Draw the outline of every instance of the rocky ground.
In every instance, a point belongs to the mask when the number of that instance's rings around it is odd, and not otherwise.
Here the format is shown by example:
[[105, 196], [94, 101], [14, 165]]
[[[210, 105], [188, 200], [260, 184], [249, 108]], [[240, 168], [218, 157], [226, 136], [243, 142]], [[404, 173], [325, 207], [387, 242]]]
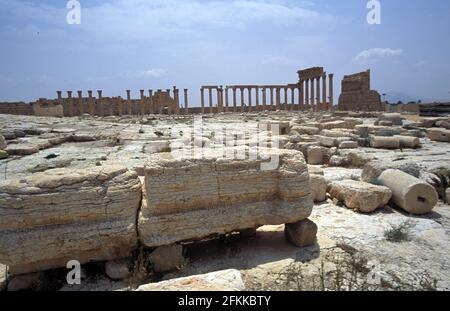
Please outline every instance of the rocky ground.
[[[284, 225], [260, 227], [255, 235], [247, 236], [234, 234], [216, 239], [185, 245], [186, 261], [177, 271], [162, 274], [156, 273], [145, 278], [114, 281], [107, 277], [102, 264], [86, 267], [81, 286], [64, 286], [64, 270], [47, 273], [45, 282], [36, 287], [40, 289], [86, 290], [130, 290], [147, 283], [225, 270], [226, 277], [216, 276], [190, 280], [193, 288], [215, 288], [203, 283], [205, 279], [213, 282], [218, 289], [277, 290], [407, 290], [411, 289], [432, 290], [450, 290], [450, 206], [444, 203], [446, 180], [450, 167], [450, 143], [430, 140], [427, 136], [427, 120], [405, 116], [399, 126], [383, 118], [355, 116], [349, 120], [348, 116], [314, 115], [302, 116], [292, 113], [257, 113], [244, 115], [225, 114], [204, 117], [202, 121], [205, 128], [199, 144], [208, 148], [223, 144], [218, 133], [229, 132], [250, 145], [259, 123], [280, 122], [289, 125], [290, 132], [279, 136], [280, 148], [295, 149], [303, 152], [308, 161], [310, 174], [323, 176], [327, 185], [344, 180], [360, 181], [371, 177], [378, 167], [401, 167], [422, 180], [434, 185], [441, 195], [439, 202], [432, 212], [421, 216], [409, 214], [390, 202], [369, 213], [362, 213], [356, 209], [347, 208], [348, 202], [328, 193], [325, 202], [316, 202], [311, 218], [319, 227], [316, 245], [300, 249], [289, 244], [284, 237]], [[55, 168], [75, 169], [120, 164], [125, 166], [141, 175], [152, 154], [171, 151], [179, 140], [193, 135], [192, 126], [196, 121], [190, 116], [166, 116], [93, 118], [88, 116], [76, 118], [42, 118], [23, 116], [0, 115], [0, 133], [5, 139], [0, 155], [0, 180], [19, 180], [33, 174]], [[372, 148], [369, 136], [375, 132], [375, 136], [390, 137], [397, 135], [419, 138], [421, 148], [411, 149], [400, 145], [396, 148]], [[5, 287], [5, 266], [0, 264], [0, 290]], [[174, 289], [177, 285], [163, 283], [154, 288], [158, 289]], [[234, 281], [217, 283], [213, 280], [228, 278]], [[363, 134], [365, 125], [371, 133]], [[382, 125], [374, 126], [381, 119]], [[52, 277], [58, 280], [52, 283]]]

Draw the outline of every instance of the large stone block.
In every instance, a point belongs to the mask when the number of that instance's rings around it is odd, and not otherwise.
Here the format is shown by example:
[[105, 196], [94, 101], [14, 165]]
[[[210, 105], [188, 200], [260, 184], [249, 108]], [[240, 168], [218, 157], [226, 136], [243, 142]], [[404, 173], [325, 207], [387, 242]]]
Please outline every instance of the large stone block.
[[78, 259], [81, 263], [98, 260], [108, 260], [126, 257], [137, 243], [136, 218], [142, 195], [141, 184], [136, 174], [122, 167], [114, 166], [105, 166], [86, 169], [55, 169], [31, 175], [25, 179], [0, 181], [0, 262], [9, 266], [11, 273], [18, 274], [65, 266], [68, 261]]
[[450, 142], [450, 130], [445, 129], [441, 128], [432, 128], [427, 131], [428, 133], [428, 137], [431, 139], [429, 140], [440, 142]]
[[145, 172], [145, 187], [143, 203], [139, 219], [139, 236], [144, 245], [151, 247], [160, 246], [183, 241], [200, 239], [217, 234], [223, 234], [266, 225], [273, 225], [296, 222], [305, 219], [311, 214], [313, 204], [307, 167], [301, 151], [273, 149], [265, 155], [278, 157], [276, 166], [266, 170], [263, 165], [267, 160], [239, 160], [225, 159], [214, 156], [202, 159], [194, 159], [176, 160], [169, 154], [154, 155]]

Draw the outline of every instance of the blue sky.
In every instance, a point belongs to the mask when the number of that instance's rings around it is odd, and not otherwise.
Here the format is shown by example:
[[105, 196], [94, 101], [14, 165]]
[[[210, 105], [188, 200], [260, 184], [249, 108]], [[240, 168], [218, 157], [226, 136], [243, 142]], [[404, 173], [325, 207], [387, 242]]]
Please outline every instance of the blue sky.
[[335, 73], [335, 98], [340, 94], [340, 82], [343, 75], [372, 68], [372, 88], [384, 93], [406, 94], [414, 99], [450, 100], [450, 0], [381, 0], [382, 16], [381, 25], [369, 25], [366, 20], [367, 10], [365, 0], [326, 0], [320, 1], [268, 0], [215, 0], [125, 0], [91, 1], [81, 0], [81, 25], [66, 24], [66, 0], [29, 1], [0, 0], [0, 101], [33, 100], [41, 97], [54, 98], [56, 90], [103, 89], [104, 96], [125, 96], [125, 89], [131, 89], [134, 97], [138, 97], [139, 89], [165, 89], [175, 85], [181, 88], [189, 88], [191, 103], [198, 104], [200, 85], [217, 84], [245, 84], [288, 83], [297, 82], [296, 71], [305, 67], [324, 66], [326, 71]]

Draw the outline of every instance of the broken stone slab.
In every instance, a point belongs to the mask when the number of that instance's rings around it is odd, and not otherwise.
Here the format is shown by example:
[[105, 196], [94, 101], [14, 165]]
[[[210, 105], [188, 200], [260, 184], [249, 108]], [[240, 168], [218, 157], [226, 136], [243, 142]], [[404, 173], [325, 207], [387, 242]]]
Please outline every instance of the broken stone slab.
[[321, 202], [326, 201], [327, 197], [326, 195], [327, 191], [327, 182], [324, 176], [316, 175], [310, 175], [310, 177], [311, 189], [314, 202]]
[[392, 193], [390, 189], [386, 187], [373, 185], [368, 183], [352, 180], [344, 180], [340, 181], [335, 181], [331, 182], [328, 188], [328, 193], [333, 197], [343, 202], [348, 208], [356, 210], [363, 213], [370, 213], [376, 210], [376, 209], [384, 207], [389, 201], [391, 199]]
[[339, 144], [339, 149], [354, 149], [358, 148], [358, 143], [355, 141], [344, 141]]
[[363, 123], [363, 121], [359, 119], [351, 118], [346, 118], [343, 120], [341, 120], [323, 123], [320, 124], [320, 128], [323, 129], [351, 129], [355, 128], [356, 125], [359, 125]]
[[421, 170], [420, 166], [416, 163], [412, 162], [408, 160], [397, 161], [375, 160], [367, 163], [364, 166], [361, 177], [362, 181], [370, 183], [378, 183], [378, 178], [382, 172], [388, 169], [397, 169], [402, 171], [417, 178], [421, 175]]
[[104, 166], [85, 169], [60, 168], [30, 175], [24, 179], [0, 181], [0, 254], [0, 261], [10, 267], [10, 273], [19, 274], [55, 268], [64, 267], [69, 260], [77, 260], [81, 263], [93, 261], [111, 260], [128, 256], [130, 251], [134, 249], [137, 243], [136, 226], [136, 215], [141, 202], [141, 184], [136, 173], [119, 166]]
[[386, 121], [392, 122], [392, 125], [400, 126], [403, 125], [403, 119], [404, 119], [400, 113], [387, 113], [380, 115], [377, 122]]
[[297, 247], [305, 247], [313, 245], [315, 243], [318, 230], [317, 226], [312, 220], [306, 219], [298, 222], [286, 224], [284, 233], [285, 233], [286, 240]]
[[379, 183], [391, 189], [393, 195], [392, 200], [395, 204], [410, 213], [420, 215], [429, 213], [436, 205], [438, 201], [438, 195], [435, 189], [430, 185], [402, 171], [393, 169], [387, 169], [378, 178]]
[[185, 259], [183, 255], [183, 249], [182, 245], [174, 244], [170, 245], [158, 247], [149, 255], [149, 259], [152, 264], [152, 267], [155, 272], [168, 272], [177, 269], [181, 268], [185, 262]]
[[302, 126], [294, 126], [291, 131], [291, 132], [294, 131], [301, 135], [315, 135], [319, 133], [320, 131], [320, 129], [316, 127]]
[[[178, 160], [173, 158], [173, 154], [154, 154], [145, 171], [145, 179], [143, 204], [139, 216], [139, 236], [143, 244], [149, 247], [168, 245], [183, 241], [198, 240], [213, 235], [219, 235], [265, 225], [277, 225], [299, 221], [308, 218], [313, 208], [308, 170], [302, 152], [282, 149], [271, 149], [263, 152], [263, 160], [244, 160], [226, 159], [213, 154], [202, 159], [191, 159]], [[268, 166], [267, 158], [275, 158], [275, 166]]]
[[17, 144], [8, 144], [7, 148], [4, 150], [10, 155], [17, 155], [24, 156], [33, 154], [39, 152], [39, 147], [33, 144], [25, 143], [21, 143]]
[[450, 142], [450, 130], [445, 129], [441, 128], [431, 128], [427, 130], [428, 136], [430, 140], [438, 142]]
[[400, 141], [399, 139], [395, 137], [375, 136], [371, 136], [370, 139], [370, 147], [380, 149], [399, 149], [400, 147]]
[[241, 274], [238, 270], [232, 269], [197, 275], [173, 279], [156, 283], [152, 283], [140, 286], [136, 291], [245, 291], [245, 286]]

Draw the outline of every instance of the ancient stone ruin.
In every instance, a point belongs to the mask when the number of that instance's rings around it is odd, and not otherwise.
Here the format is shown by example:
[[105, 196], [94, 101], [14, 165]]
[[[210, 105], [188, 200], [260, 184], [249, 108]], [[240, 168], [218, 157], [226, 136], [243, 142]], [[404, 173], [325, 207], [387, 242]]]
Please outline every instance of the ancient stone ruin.
[[381, 96], [377, 91], [371, 90], [371, 83], [370, 70], [367, 71], [345, 76], [342, 81], [341, 94], [339, 98], [338, 109], [344, 111], [383, 111], [384, 108], [381, 102]]

